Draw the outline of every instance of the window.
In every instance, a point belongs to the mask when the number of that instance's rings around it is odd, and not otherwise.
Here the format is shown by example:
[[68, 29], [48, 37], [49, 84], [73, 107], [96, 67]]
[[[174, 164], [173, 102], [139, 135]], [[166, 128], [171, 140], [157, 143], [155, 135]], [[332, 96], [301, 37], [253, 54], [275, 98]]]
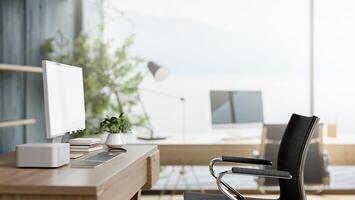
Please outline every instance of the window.
[[[107, 8], [110, 21], [107, 25], [105, 37], [114, 38], [116, 43], [122, 41], [124, 36], [131, 33], [135, 33], [136, 41], [132, 50], [135, 54], [169, 67], [171, 71], [170, 77], [163, 82], [156, 82], [148, 76], [141, 87], [152, 89], [177, 96], [186, 98], [186, 126], [187, 132], [204, 133], [211, 131], [211, 118], [209, 96], [210, 90], [261, 90], [263, 94], [264, 119], [266, 123], [286, 123], [293, 112], [304, 114], [309, 114], [309, 0], [296, 1], [292, 0], [278, 1], [211, 0], [207, 1], [191, 0], [173, 0], [169, 1], [159, 0], [142, 1], [136, 0], [109, 1]], [[183, 118], [183, 106], [178, 100], [162, 95], [153, 94], [142, 91], [143, 100], [151, 117], [153, 126], [157, 132], [168, 133], [181, 133], [181, 125]], [[125, 13], [114, 21], [114, 8]]]
[[315, 3], [315, 108], [316, 114], [320, 116], [326, 123], [337, 123], [337, 130], [340, 135], [351, 134], [355, 129], [354, 117], [355, 107], [355, 27], [355, 14], [353, 10], [355, 2], [350, 0], [326, 0]]

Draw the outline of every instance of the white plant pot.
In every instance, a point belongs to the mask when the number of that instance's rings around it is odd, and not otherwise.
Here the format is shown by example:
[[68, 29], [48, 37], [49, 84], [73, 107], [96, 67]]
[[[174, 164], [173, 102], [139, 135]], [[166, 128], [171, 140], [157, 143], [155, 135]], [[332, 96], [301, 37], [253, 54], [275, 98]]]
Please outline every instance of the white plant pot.
[[117, 134], [109, 133], [106, 140], [105, 144], [109, 147], [112, 148], [120, 148], [126, 144], [125, 135], [124, 137], [125, 133], [121, 133]]

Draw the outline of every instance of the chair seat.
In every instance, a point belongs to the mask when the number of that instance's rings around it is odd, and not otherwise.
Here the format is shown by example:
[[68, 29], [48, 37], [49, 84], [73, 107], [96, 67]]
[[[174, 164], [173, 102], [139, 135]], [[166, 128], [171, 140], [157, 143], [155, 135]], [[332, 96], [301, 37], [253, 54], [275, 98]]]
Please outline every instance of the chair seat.
[[[229, 198], [223, 195], [215, 194], [200, 193], [196, 192], [185, 192], [184, 195], [184, 200], [230, 200]], [[243, 199], [248, 200], [270, 200], [270, 198], [268, 199], [258, 198], [246, 197]]]

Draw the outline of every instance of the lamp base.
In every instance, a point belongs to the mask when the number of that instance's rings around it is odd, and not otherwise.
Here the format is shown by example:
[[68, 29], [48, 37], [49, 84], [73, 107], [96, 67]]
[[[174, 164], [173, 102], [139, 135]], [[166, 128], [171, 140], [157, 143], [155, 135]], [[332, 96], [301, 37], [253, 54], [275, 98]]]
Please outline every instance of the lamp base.
[[152, 136], [154, 137], [137, 137], [137, 139], [144, 140], [164, 140], [168, 137], [156, 137]]

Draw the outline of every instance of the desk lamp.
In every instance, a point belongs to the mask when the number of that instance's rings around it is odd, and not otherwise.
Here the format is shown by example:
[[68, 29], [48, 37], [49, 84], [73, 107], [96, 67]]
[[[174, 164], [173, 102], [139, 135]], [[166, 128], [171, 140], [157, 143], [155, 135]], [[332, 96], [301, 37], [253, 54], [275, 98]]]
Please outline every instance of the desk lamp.
[[[147, 76], [150, 72], [155, 80], [159, 82], [162, 81], [168, 76], [169, 72], [168, 68], [161, 66], [157, 64], [152, 61], [147, 62], [147, 67], [149, 71], [144, 75]], [[150, 119], [142, 100], [141, 99], [139, 91], [138, 93], [138, 99], [141, 105], [144, 115], [146, 118], [149, 126], [149, 130], [150, 134], [149, 137], [138, 137], [138, 139], [147, 140], [162, 140], [167, 138], [165, 137], [158, 137], [154, 136], [154, 133]], [[183, 125], [182, 130], [184, 134], [185, 132], [185, 98], [183, 97], [179, 97], [169, 94], [152, 90], [144, 89], [139, 88], [141, 89], [139, 90], [144, 90], [145, 92], [149, 92], [157, 95], [161, 95], [166, 97], [173, 98], [178, 100], [182, 103], [183, 107]]]

